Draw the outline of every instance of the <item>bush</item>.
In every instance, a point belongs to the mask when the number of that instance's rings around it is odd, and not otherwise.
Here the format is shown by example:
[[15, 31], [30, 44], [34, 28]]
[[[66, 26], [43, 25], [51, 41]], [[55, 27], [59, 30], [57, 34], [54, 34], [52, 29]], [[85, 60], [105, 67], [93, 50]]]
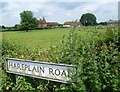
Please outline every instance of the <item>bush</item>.
[[[105, 34], [104, 38], [97, 32], [97, 28], [92, 34], [93, 34], [91, 38], [91, 39], [86, 38], [84, 39], [80, 39], [82, 38], [78, 36], [76, 32], [76, 26], [74, 25], [71, 29], [67, 40], [63, 39], [62, 43], [60, 47], [52, 47], [48, 50], [42, 51], [38, 47], [33, 50], [27, 49], [25, 47], [14, 45], [16, 44], [11, 44], [10, 42], [3, 40], [3, 45], [2, 43], [3, 48], [2, 55], [2, 73], [3, 71], [2, 78], [2, 85], [1, 87], [2, 91], [11, 90], [37, 90], [49, 92], [62, 92], [60, 91], [67, 92], [79, 92], [83, 91], [92, 92], [90, 91], [97, 92], [118, 91], [120, 90], [120, 62], [120, 54], [118, 51], [118, 45], [119, 47], [118, 40], [118, 29], [116, 28], [109, 28], [106, 32], [106, 36]], [[28, 77], [18, 76], [18, 81], [16, 84], [15, 76], [14, 74], [10, 74], [6, 73], [5, 68], [5, 59], [6, 57], [13, 58], [17, 58], [33, 60], [53, 61], [56, 63], [62, 63], [76, 65], [77, 69], [77, 73], [75, 76], [71, 76], [73, 80], [66, 84], [59, 83], [33, 78]], [[97, 38], [97, 40], [93, 40]]]

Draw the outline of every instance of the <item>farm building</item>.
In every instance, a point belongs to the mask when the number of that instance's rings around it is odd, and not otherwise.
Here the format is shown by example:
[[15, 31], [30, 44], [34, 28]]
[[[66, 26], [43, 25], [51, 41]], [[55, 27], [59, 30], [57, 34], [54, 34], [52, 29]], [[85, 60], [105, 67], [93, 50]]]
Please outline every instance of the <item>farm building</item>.
[[42, 27], [50, 27], [48, 26], [53, 27], [58, 27], [60, 24], [57, 22], [46, 22], [45, 18], [43, 17], [44, 18], [40, 18], [39, 23], [39, 25], [37, 26]]
[[110, 20], [106, 23], [109, 25], [118, 24], [118, 20]]
[[59, 26], [59, 23], [57, 22], [46, 22], [47, 26], [55, 26], [55, 27]]
[[46, 21], [44, 17], [42, 18], [40, 18], [39, 23], [39, 25], [37, 26], [42, 27], [47, 27]]
[[[71, 21], [67, 21], [66, 22], [65, 21], [63, 25], [64, 27], [68, 27], [73, 26], [71, 25], [75, 22]], [[83, 25], [79, 22], [77, 22], [77, 26], [80, 27]]]

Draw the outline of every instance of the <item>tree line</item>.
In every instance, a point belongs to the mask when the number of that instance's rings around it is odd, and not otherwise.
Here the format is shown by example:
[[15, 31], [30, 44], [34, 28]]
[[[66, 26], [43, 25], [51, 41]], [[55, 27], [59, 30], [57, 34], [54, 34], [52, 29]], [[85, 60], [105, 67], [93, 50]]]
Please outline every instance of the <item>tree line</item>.
[[[21, 12], [20, 15], [20, 20], [21, 18], [20, 23], [21, 24], [16, 24], [15, 26], [11, 28], [11, 27], [7, 29], [12, 30], [12, 29], [15, 30], [26, 30], [24, 31], [28, 32], [28, 30], [37, 28], [38, 26], [39, 21], [37, 20], [38, 19], [33, 16], [33, 12], [31, 11], [26, 10], [26, 11]], [[79, 23], [80, 21], [82, 25], [85, 26], [93, 26], [98, 25], [97, 20], [96, 22], [97, 19], [95, 15], [91, 13], [84, 13], [86, 14], [82, 14], [81, 18], [79, 19]], [[107, 25], [107, 22], [100, 22], [102, 23], [98, 23], [101, 25]], [[1, 26], [3, 30], [4, 28], [5, 30], [5, 26]]]

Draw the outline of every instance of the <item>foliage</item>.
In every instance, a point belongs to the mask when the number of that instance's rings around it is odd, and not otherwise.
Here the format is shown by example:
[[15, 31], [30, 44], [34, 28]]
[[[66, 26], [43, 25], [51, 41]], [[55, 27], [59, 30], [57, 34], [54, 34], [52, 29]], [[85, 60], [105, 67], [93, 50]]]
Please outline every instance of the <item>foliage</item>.
[[[106, 37], [104, 34], [104, 39], [100, 39], [103, 38], [99, 33], [95, 30], [90, 40], [88, 39], [90, 38], [86, 38], [83, 40], [82, 41], [81, 37], [77, 37], [77, 35], [75, 35], [74, 31], [70, 32], [70, 33], [69, 37], [67, 41], [63, 41], [62, 50], [58, 53], [61, 53], [57, 56], [54, 55], [54, 62], [56, 59], [55, 57], [57, 57], [58, 64], [59, 63], [66, 63], [75, 65], [78, 67], [77, 71], [77, 75], [72, 79], [76, 79], [73, 81], [77, 81], [75, 83], [71, 83], [71, 87], [67, 88], [65, 84], [64, 88], [72, 90], [72, 92], [79, 92], [83, 90], [85, 91], [85, 90], [89, 92], [93, 91], [98, 92], [111, 91], [119, 91], [120, 81], [119, 75], [120, 69], [119, 71], [120, 61], [120, 54], [118, 51], [118, 47], [116, 44], [116, 43], [118, 40], [118, 29], [116, 28], [108, 28], [107, 32], [106, 33]], [[96, 39], [96, 35], [98, 35], [99, 40], [94, 40]], [[112, 38], [111, 36], [112, 34]], [[61, 87], [60, 89], [62, 89]]]
[[81, 17], [80, 22], [85, 26], [91, 26], [92, 24], [92, 26], [97, 24], [95, 15], [91, 13], [86, 13], [87, 14], [83, 14]]
[[30, 22], [24, 22], [20, 24], [22, 25], [19, 26], [20, 29], [25, 30], [26, 30], [27, 33], [31, 26], [29, 23]]
[[[64, 36], [62, 43], [60, 47], [52, 47], [48, 50], [41, 51], [41, 49], [40, 48], [36, 48], [32, 50], [31, 49], [27, 49], [22, 46], [13, 44], [8, 41], [4, 40], [2, 46], [3, 46], [2, 57], [2, 68], [3, 66], [2, 84], [3, 84], [1, 88], [3, 91], [10, 90], [37, 90], [45, 92], [82, 92], [80, 91], [89, 92], [115, 92], [120, 90], [120, 61], [120, 53], [118, 52], [118, 48], [119, 44], [117, 44], [118, 42], [118, 30], [116, 27], [112, 28], [108, 28], [105, 35], [101, 35], [98, 31], [99, 28], [95, 28], [94, 31], [91, 31], [91, 37], [82, 39], [81, 36], [78, 35], [76, 31], [76, 24], [74, 24], [69, 33], [67, 40]], [[72, 79], [69, 83], [65, 84], [49, 81], [34, 78], [18, 76], [18, 82], [16, 83], [14, 74], [10, 74], [6, 73], [5, 68], [5, 59], [6, 57], [13, 58], [17, 58], [33, 60], [53, 61], [55, 63], [63, 63], [75, 65], [77, 68], [77, 73], [75, 76], [71, 76], [73, 80]]]
[[107, 22], [100, 22], [99, 25], [107, 25]]
[[36, 27], [38, 25], [38, 21], [34, 16], [33, 18], [33, 13], [30, 11], [24, 11], [20, 13], [21, 21], [20, 29], [22, 29], [28, 31], [28, 29], [30, 29]]
[[4, 29], [5, 29], [5, 26], [3, 24], [1, 28]]

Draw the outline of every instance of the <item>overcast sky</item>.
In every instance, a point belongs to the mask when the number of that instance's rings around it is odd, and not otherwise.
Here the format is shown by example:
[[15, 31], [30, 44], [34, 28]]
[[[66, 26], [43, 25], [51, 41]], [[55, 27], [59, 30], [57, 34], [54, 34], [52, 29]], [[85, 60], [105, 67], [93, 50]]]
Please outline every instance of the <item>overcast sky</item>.
[[0, 7], [0, 25], [10, 26], [14, 26], [15, 24], [19, 24], [20, 22], [20, 16], [19, 14], [24, 10], [29, 10], [33, 12], [34, 17], [37, 17], [35, 18], [40, 19], [40, 17], [45, 17], [47, 21], [52, 21], [56, 22], [63, 23], [66, 21], [72, 21], [78, 19], [80, 19], [82, 14], [87, 13], [93, 13], [97, 18], [97, 22], [108, 21], [109, 19], [113, 19], [117, 20], [118, 18], [118, 1], [120, 0], [102, 0], [98, 2], [97, 0], [62, 0], [57, 1], [55, 0], [28, 0], [30, 1], [26, 0], [22, 1], [23, 0], [5, 0], [1, 2], [0, 3], [2, 7]]

